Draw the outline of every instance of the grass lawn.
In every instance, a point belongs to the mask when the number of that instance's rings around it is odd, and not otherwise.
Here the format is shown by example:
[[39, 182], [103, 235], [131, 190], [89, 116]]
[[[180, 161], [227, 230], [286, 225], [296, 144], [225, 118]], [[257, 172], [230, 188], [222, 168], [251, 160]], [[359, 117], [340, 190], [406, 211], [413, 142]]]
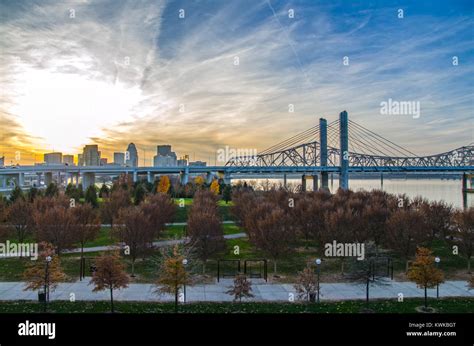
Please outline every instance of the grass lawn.
[[[179, 305], [179, 312], [184, 313], [310, 313], [360, 313], [366, 306], [364, 301], [343, 301], [339, 302], [303, 303], [254, 303], [250, 302], [242, 303], [192, 303]], [[51, 301], [48, 307], [48, 312], [59, 313], [102, 313], [110, 311], [110, 303], [106, 301], [78, 301], [74, 302], [64, 301]], [[369, 308], [377, 313], [416, 313], [415, 308], [423, 305], [423, 299], [415, 298], [404, 300], [403, 304], [393, 300], [374, 300], [370, 302]], [[117, 311], [124, 313], [174, 313], [174, 303], [140, 302], [122, 302], [116, 301], [114, 305]], [[429, 301], [429, 306], [434, 308], [440, 313], [473, 313], [474, 298], [448, 298]], [[29, 313], [42, 312], [43, 305], [37, 302], [25, 301], [1, 301], [0, 306], [0, 313]]]

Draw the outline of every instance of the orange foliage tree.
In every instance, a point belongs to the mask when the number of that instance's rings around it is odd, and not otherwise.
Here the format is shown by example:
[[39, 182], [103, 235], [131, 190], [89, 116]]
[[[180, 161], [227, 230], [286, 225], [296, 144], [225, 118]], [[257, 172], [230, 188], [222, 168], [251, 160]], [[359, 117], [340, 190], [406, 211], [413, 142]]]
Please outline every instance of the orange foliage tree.
[[165, 175], [160, 177], [159, 183], [157, 187], [157, 192], [162, 193], [168, 193], [169, 190], [171, 185], [170, 181], [168, 176]]

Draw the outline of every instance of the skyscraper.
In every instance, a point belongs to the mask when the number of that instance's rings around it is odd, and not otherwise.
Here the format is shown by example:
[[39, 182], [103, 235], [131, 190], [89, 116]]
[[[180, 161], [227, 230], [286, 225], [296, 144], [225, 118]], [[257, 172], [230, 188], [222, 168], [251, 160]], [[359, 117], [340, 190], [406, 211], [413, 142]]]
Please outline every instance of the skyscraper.
[[99, 166], [100, 164], [100, 151], [98, 151], [98, 145], [86, 145], [83, 149], [83, 157], [84, 165], [87, 166]]
[[133, 167], [137, 167], [138, 165], [138, 153], [136, 147], [134, 143], [130, 143], [127, 148], [126, 157], [126, 166]]
[[177, 157], [175, 152], [171, 151], [171, 145], [158, 145], [157, 148], [157, 155], [154, 156], [154, 166], [159, 167], [168, 167], [177, 166]]
[[74, 156], [72, 155], [63, 155], [63, 163], [66, 164], [70, 165], [74, 165]]
[[125, 154], [121, 152], [114, 152], [114, 162], [113, 160], [114, 165], [116, 165], [123, 166], [125, 163]]
[[52, 164], [61, 164], [62, 162], [62, 153], [58, 152], [54, 152], [50, 153], [45, 153], [44, 156], [44, 163], [49, 165]]

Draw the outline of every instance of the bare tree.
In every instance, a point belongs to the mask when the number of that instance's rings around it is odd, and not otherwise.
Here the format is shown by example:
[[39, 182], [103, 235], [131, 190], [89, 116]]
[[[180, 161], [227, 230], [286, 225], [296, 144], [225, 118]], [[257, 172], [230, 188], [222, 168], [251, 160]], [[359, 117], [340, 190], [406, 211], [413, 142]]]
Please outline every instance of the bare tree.
[[18, 198], [11, 205], [7, 210], [7, 216], [8, 224], [12, 226], [16, 231], [17, 238], [19, 243], [23, 243], [27, 235], [31, 234], [34, 222], [33, 215], [33, 209], [32, 204], [22, 198]]
[[109, 254], [105, 255], [102, 255], [95, 260], [96, 270], [93, 274], [90, 284], [95, 286], [93, 290], [95, 292], [109, 289], [111, 302], [111, 312], [114, 312], [113, 290], [120, 289], [128, 287], [129, 278], [125, 271], [124, 266], [121, 262], [118, 254]]
[[298, 273], [294, 287], [296, 290], [298, 299], [303, 300], [309, 301], [311, 296], [318, 294], [318, 289], [317, 278], [312, 267], [308, 264], [304, 270], [299, 272]]
[[241, 273], [238, 273], [235, 277], [233, 282], [233, 286], [229, 288], [230, 289], [225, 292], [228, 294], [234, 296], [234, 301], [239, 300], [239, 302], [241, 302], [243, 297], [245, 297], [250, 298], [255, 296], [251, 293], [252, 291], [252, 284], [250, 280], [248, 280], [246, 275]]
[[453, 217], [454, 225], [455, 226], [452, 234], [454, 243], [459, 246], [461, 252], [467, 260], [467, 265], [468, 273], [472, 272], [471, 271], [471, 258], [474, 253], [474, 208], [472, 207], [466, 210], [456, 212]]
[[72, 219], [71, 226], [74, 239], [80, 244], [81, 248], [81, 263], [82, 265], [83, 252], [84, 246], [86, 242], [95, 239], [95, 238], [100, 230], [100, 220], [94, 208], [90, 204], [86, 203], [87, 204], [78, 205], [73, 208], [70, 208], [70, 211]]

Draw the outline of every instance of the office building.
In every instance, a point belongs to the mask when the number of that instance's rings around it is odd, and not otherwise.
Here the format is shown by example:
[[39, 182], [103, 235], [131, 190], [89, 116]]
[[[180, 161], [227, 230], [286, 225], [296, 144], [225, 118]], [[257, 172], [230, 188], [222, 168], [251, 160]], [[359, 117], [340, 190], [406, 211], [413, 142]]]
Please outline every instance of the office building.
[[62, 153], [58, 152], [53, 152], [51, 153], [45, 153], [44, 156], [44, 163], [48, 165], [58, 164], [62, 164]]
[[74, 156], [72, 155], [63, 155], [62, 162], [65, 164], [70, 165], [74, 165]]
[[114, 152], [114, 162], [113, 160], [114, 165], [116, 165], [123, 166], [125, 163], [125, 153], [119, 152]]
[[100, 164], [100, 152], [98, 149], [98, 145], [86, 145], [83, 149], [83, 158], [84, 166], [99, 166]]
[[171, 151], [171, 145], [158, 145], [157, 148], [157, 155], [154, 156], [153, 162], [155, 167], [174, 167], [178, 165], [177, 161], [177, 157], [175, 152]]
[[126, 166], [131, 167], [137, 167], [138, 165], [138, 153], [136, 147], [134, 143], [130, 143], [127, 148], [126, 157]]

